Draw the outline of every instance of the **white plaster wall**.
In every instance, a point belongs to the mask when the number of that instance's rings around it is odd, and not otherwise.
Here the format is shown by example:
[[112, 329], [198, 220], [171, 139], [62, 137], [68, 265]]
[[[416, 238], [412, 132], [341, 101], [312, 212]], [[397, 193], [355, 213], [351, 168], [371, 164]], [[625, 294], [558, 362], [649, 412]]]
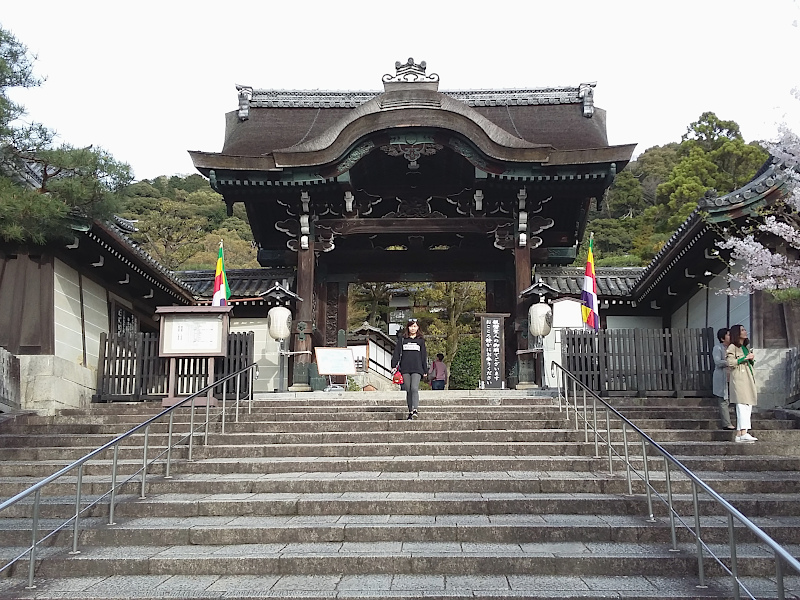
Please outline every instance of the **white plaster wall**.
[[724, 290], [728, 287], [727, 282], [723, 276], [717, 276], [709, 283], [708, 306], [708, 326], [714, 330], [715, 334], [718, 329], [728, 326], [728, 313], [727, 311], [728, 295], [723, 293], [718, 293], [719, 290]]
[[86, 337], [87, 366], [93, 370], [97, 369], [100, 347], [100, 337], [102, 333], [109, 334], [109, 308], [104, 287], [85, 277], [82, 279], [84, 311], [84, 322]]
[[[80, 277], [77, 271], [56, 259], [54, 263], [54, 314], [55, 356], [96, 370], [99, 358], [100, 334], [109, 332], [109, 310], [105, 288], [86, 277]], [[83, 289], [83, 324], [81, 320], [81, 285]], [[85, 335], [86, 360], [84, 365], [83, 347]]]
[[76, 364], [83, 364], [83, 339], [82, 335], [80, 293], [78, 272], [56, 259], [54, 263], [54, 309], [55, 356]]
[[687, 305], [683, 304], [675, 310], [672, 314], [670, 319], [671, 327], [676, 328], [686, 328], [687, 318]]
[[259, 377], [254, 384], [254, 392], [270, 392], [276, 390], [278, 386], [279, 348], [278, 342], [272, 339], [268, 334], [266, 317], [262, 318], [230, 318], [230, 333], [236, 333], [253, 331], [254, 335], [254, 360], [258, 365]]
[[606, 316], [606, 329], [662, 329], [663, 326], [661, 317], [635, 316]]
[[705, 328], [707, 319], [706, 305], [708, 294], [706, 288], [700, 288], [689, 300], [687, 309], [688, 311], [687, 324], [688, 328]]

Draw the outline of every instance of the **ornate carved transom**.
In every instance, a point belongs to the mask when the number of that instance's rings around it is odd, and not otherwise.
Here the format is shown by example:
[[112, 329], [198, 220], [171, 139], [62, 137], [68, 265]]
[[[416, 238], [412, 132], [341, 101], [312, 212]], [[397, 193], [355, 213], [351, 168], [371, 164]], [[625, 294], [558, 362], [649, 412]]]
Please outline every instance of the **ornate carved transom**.
[[418, 138], [414, 136], [405, 135], [407, 136], [391, 136], [389, 144], [380, 147], [388, 156], [402, 156], [409, 162], [408, 166], [410, 170], [415, 170], [419, 169], [419, 165], [417, 161], [423, 156], [435, 155], [437, 151], [442, 150], [443, 146], [432, 141], [434, 140], [427, 137]]

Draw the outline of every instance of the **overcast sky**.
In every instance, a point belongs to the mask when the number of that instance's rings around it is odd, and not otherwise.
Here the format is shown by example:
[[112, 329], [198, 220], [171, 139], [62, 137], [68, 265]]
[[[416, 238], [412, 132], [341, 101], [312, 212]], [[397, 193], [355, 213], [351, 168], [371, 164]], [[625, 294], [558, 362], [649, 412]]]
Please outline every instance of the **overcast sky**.
[[707, 110], [739, 124], [746, 141], [774, 138], [780, 121], [800, 130], [800, 104], [789, 92], [800, 84], [796, 59], [800, 48], [800, 8], [797, 0], [608, 0], [600, 1], [522, 0], [394, 2], [318, 1], [314, 0], [229, 2], [167, 0], [135, 2], [40, 0], [34, 3], [6, 2], [0, 14], [0, 23], [37, 55], [36, 73], [47, 78], [41, 87], [11, 94], [28, 109], [28, 118], [56, 130], [64, 143], [100, 146], [133, 167], [137, 179], [195, 172], [186, 150], [220, 151], [223, 141], [225, 113], [237, 108], [236, 83], [266, 89], [379, 90], [383, 73], [394, 73], [394, 61], [413, 57], [441, 76], [440, 89], [506, 89], [572, 85], [596, 80], [595, 105], [606, 110], [610, 144], [638, 143], [637, 154], [652, 146], [679, 140], [688, 125]]

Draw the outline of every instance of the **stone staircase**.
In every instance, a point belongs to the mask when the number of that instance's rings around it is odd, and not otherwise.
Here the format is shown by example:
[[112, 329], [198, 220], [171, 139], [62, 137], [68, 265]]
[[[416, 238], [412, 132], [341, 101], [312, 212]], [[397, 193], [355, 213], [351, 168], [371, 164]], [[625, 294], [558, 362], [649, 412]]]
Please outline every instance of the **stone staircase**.
[[[72, 530], [62, 531], [41, 550], [34, 590], [26, 590], [28, 563], [22, 560], [0, 584], [0, 598], [519, 598], [732, 598], [730, 579], [710, 559], [704, 562], [708, 588], [698, 589], [694, 540], [679, 530], [679, 552], [672, 552], [665, 506], [654, 500], [655, 523], [649, 522], [643, 485], [636, 479], [630, 496], [623, 466], [618, 461], [609, 475], [604, 444], [597, 459], [592, 436], [587, 444], [550, 393], [500, 392], [422, 392], [420, 419], [408, 422], [402, 392], [265, 394], [235, 423], [228, 421], [225, 435], [211, 434], [208, 447], [196, 443], [191, 463], [184, 447], [173, 452], [172, 480], [163, 478], [163, 460], [152, 469], [144, 499], [140, 499], [140, 479], [127, 484], [118, 498], [114, 525], [108, 526], [108, 502], [93, 508], [81, 522], [79, 554], [71, 554]], [[797, 557], [800, 553], [800, 432], [793, 419], [777, 419], [771, 410], [753, 415], [757, 444], [734, 444], [730, 432], [716, 430], [716, 409], [708, 399], [614, 399], [617, 407]], [[24, 415], [0, 424], [0, 499], [10, 497], [160, 410], [155, 405], [119, 403], [63, 412], [54, 418]], [[738, 534], [739, 573], [759, 597], [775, 597], [774, 565], [765, 549], [742, 529]], [[30, 502], [0, 513], [0, 564], [30, 543]], [[75, 512], [74, 476], [48, 486], [41, 512], [44, 533]], [[700, 497], [703, 531], [712, 550], [727, 556], [727, 520], [708, 498]], [[86, 502], [108, 491], [111, 455], [84, 467], [83, 497]], [[676, 510], [693, 526], [691, 489], [688, 480], [672, 473]], [[141, 466], [142, 450], [131, 444], [120, 449], [120, 473], [132, 473]], [[167, 423], [150, 428], [151, 458], [166, 444]], [[651, 474], [663, 483], [663, 459], [650, 457]], [[800, 580], [787, 578], [787, 597], [798, 597]], [[188, 410], [183, 410], [175, 431], [188, 431]], [[622, 453], [620, 426], [611, 431], [615, 446]], [[631, 452], [642, 456], [628, 433]]]

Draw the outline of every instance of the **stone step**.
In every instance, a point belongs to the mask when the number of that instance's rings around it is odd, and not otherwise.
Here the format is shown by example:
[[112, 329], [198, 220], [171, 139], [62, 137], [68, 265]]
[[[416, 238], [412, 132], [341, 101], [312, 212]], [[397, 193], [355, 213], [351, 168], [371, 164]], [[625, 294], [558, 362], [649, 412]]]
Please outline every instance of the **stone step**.
[[[148, 494], [185, 494], [295, 493], [299, 494], [359, 492], [458, 493], [575, 493], [628, 494], [627, 481], [619, 475], [609, 477], [606, 473], [505, 471], [459, 472], [377, 472], [361, 471], [339, 472], [295, 472], [247, 475], [242, 473], [220, 474], [190, 474], [173, 470], [173, 478], [168, 480], [156, 475], [149, 478], [147, 484]], [[792, 472], [737, 472], [721, 475], [711, 472], [698, 475], [720, 494], [746, 493], [756, 488], [763, 494], [800, 493], [800, 482]], [[109, 474], [83, 476], [82, 494], [99, 495], [108, 491], [111, 479]], [[2, 494], [10, 496], [23, 491], [40, 480], [32, 477], [1, 477]], [[47, 486], [43, 493], [48, 496], [75, 494], [76, 476], [65, 476]], [[671, 477], [673, 493], [691, 493], [690, 481], [674, 472]], [[658, 492], [664, 492], [663, 473], [655, 472], [650, 475]], [[634, 477], [630, 488], [638, 495], [645, 492], [642, 481]]]
[[[104, 575], [262, 575], [266, 574], [285, 575], [355, 575], [366, 572], [389, 574], [428, 575], [449, 574], [498, 575], [570, 575], [575, 576], [604, 575], [655, 576], [667, 573], [695, 573], [697, 566], [693, 544], [680, 544], [678, 553], [670, 552], [668, 546], [628, 543], [587, 542], [503, 543], [441, 542], [320, 542], [308, 544], [277, 543], [222, 545], [121, 546], [114, 548], [86, 548], [76, 555], [71, 555], [58, 548], [44, 548], [41, 552], [42, 562], [35, 568], [39, 577], [86, 577]], [[738, 571], [743, 576], [770, 576], [774, 566], [768, 555], [760, 546], [743, 544], [737, 549]], [[714, 563], [708, 560], [705, 569], [708, 577], [720, 577], [724, 572]], [[11, 575], [18, 577], [28, 571], [25, 560], [16, 563]], [[727, 546], [711, 545], [711, 550], [721, 557], [728, 556]], [[0, 549], [0, 557], [19, 552], [18, 548]], [[796, 554], [799, 548], [790, 546], [787, 550]]]
[[[485, 543], [602, 542], [671, 544], [671, 535], [667, 518], [650, 524], [641, 517], [623, 516], [559, 514], [537, 515], [525, 514], [475, 515], [430, 515], [389, 515], [216, 516], [180, 518], [154, 517], [131, 518], [110, 527], [102, 516], [81, 519], [79, 533], [79, 546], [213, 545], [238, 544], [347, 542], [462, 542]], [[793, 517], [754, 518], [757, 525], [782, 544], [800, 544], [800, 527]], [[30, 519], [5, 519], [0, 534], [0, 546], [21, 546], [29, 542]], [[716, 517], [703, 517], [700, 524], [709, 543], [727, 543], [729, 533], [726, 521]], [[73, 529], [68, 527], [50, 538], [50, 546], [72, 545]], [[737, 540], [746, 543], [758, 543], [757, 538], [742, 525], [736, 525]], [[49, 533], [61, 524], [59, 520], [43, 519], [39, 522], [42, 534]], [[691, 543], [694, 539], [686, 528], [678, 527], [676, 533], [678, 541]]]
[[[644, 495], [624, 496], [620, 494], [573, 493], [455, 493], [357, 492], [302, 494], [298, 493], [180, 494], [169, 493], [149, 496], [142, 501], [137, 494], [119, 495], [114, 514], [120, 518], [161, 516], [177, 518], [203, 516], [356, 514], [360, 515], [415, 514], [424, 515], [459, 514], [558, 514], [562, 513], [590, 515], [646, 515], [647, 511]], [[796, 516], [797, 494], [728, 494], [726, 499], [748, 516]], [[74, 495], [43, 498], [39, 509], [43, 518], [68, 518], [76, 510]], [[13, 505], [4, 511], [4, 518], [28, 518], [31, 514], [32, 498]], [[681, 514], [693, 514], [692, 496], [688, 494], [673, 494], [673, 504]], [[699, 500], [704, 515], [721, 515], [722, 511], [714, 501], [701, 496]], [[108, 498], [87, 510], [87, 516], [103, 516], [108, 514]], [[653, 509], [657, 516], [666, 514], [666, 507], [656, 502]], [[96, 501], [98, 497], [86, 494], [83, 500], [86, 505]]]
[[[187, 448], [180, 447], [173, 450], [172, 473], [204, 473], [221, 475], [283, 473], [295, 471], [308, 472], [377, 471], [394, 473], [408, 471], [446, 472], [450, 470], [471, 473], [497, 470], [551, 472], [607, 472], [607, 457], [593, 458], [593, 449], [584, 456], [481, 456], [447, 455], [402, 457], [388, 456], [332, 457], [259, 457], [211, 458], [186, 462]], [[800, 457], [785, 457], [752, 453], [748, 455], [688, 456], [674, 454], [682, 463], [694, 471], [747, 472], [774, 471], [797, 472], [800, 468]], [[42, 462], [33, 462], [29, 460], [1, 462], [3, 476], [11, 477], [45, 477], [70, 464], [70, 460], [61, 458]], [[111, 474], [111, 459], [91, 461], [84, 466], [84, 474], [102, 476]], [[121, 459], [118, 464], [118, 473], [123, 474], [131, 473], [141, 468], [141, 452], [133, 460]], [[663, 470], [663, 459], [650, 455], [648, 463], [652, 471]], [[163, 458], [148, 468], [149, 473], [164, 474], [165, 463]], [[616, 473], [620, 472], [621, 465], [616, 462]]]
[[[708, 580], [706, 588], [698, 589], [693, 579], [683, 574], [678, 576], [610, 575], [483, 575], [442, 573], [432, 575], [375, 573], [367, 570], [356, 575], [227, 575], [114, 575], [42, 580], [36, 591], [39, 598], [102, 600], [131, 597], [131, 590], [136, 590], [137, 597], [156, 598], [190, 598], [204, 600], [302, 597], [306, 600], [386, 600], [417, 600], [421, 597], [454, 600], [496, 600], [504, 598], [583, 600], [590, 598], [625, 598], [629, 600], [679, 599], [718, 600], [722, 597], [732, 597], [732, 586], [728, 579]], [[741, 579], [758, 598], [775, 598], [775, 583], [768, 577], [742, 577]], [[16, 579], [0, 580], [0, 598], [25, 598], [33, 596], [25, 587], [26, 582]], [[787, 597], [800, 594], [800, 578], [790, 576], [786, 581]]]

